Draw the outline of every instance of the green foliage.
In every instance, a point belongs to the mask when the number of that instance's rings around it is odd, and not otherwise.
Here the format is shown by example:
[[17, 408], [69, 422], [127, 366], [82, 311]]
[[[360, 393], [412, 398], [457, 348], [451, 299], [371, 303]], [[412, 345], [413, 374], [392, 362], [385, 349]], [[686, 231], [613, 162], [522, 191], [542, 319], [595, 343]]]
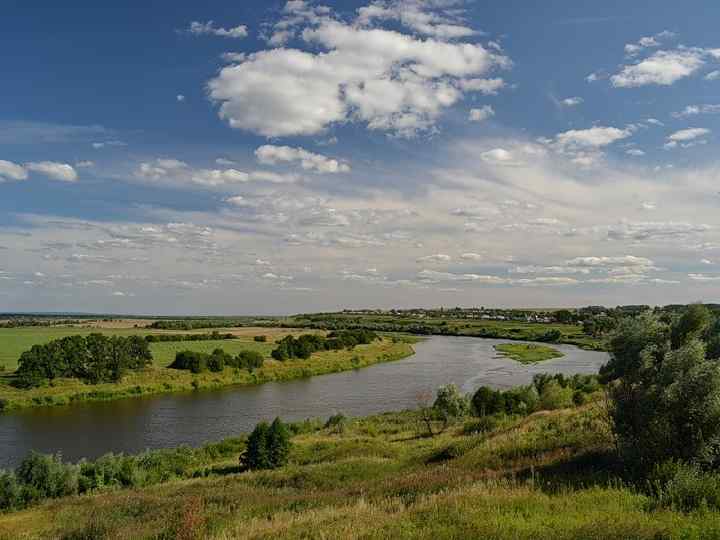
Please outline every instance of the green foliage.
[[23, 498], [28, 502], [41, 500], [47, 498], [55, 498], [77, 493], [79, 470], [77, 466], [64, 464], [59, 457], [31, 452], [21, 463], [16, 471], [16, 476], [23, 489]]
[[168, 367], [172, 369], [188, 370], [196, 374], [203, 373], [207, 371], [214, 372], [221, 372], [227, 367], [234, 367], [240, 369], [246, 369], [250, 371], [262, 367], [264, 360], [263, 356], [256, 351], [242, 351], [235, 357], [233, 357], [221, 349], [217, 348], [210, 354], [198, 351], [181, 351], [176, 354], [175, 361]]
[[60, 377], [81, 379], [93, 384], [105, 382], [118, 382], [127, 370], [137, 370], [145, 367], [153, 361], [147, 341], [140, 336], [121, 337], [117, 336], [108, 337], [102, 334], [91, 334], [87, 336], [70, 336], [41, 345], [36, 345], [21, 355], [17, 372], [16, 385], [21, 388], [36, 387]]
[[471, 406], [470, 401], [467, 396], [461, 394], [458, 388], [453, 384], [449, 384], [438, 389], [433, 408], [442, 418], [446, 424], [453, 420], [466, 416], [470, 412]]
[[345, 415], [341, 413], [337, 413], [328, 418], [328, 419], [324, 425], [324, 429], [329, 429], [337, 433], [343, 432], [348, 421]]
[[237, 339], [237, 336], [231, 333], [222, 334], [216, 331], [212, 331], [214, 332], [202, 334], [150, 334], [145, 336], [145, 340], [149, 343], [163, 342], [204, 341], [212, 341]]
[[295, 358], [306, 359], [310, 357], [312, 353], [325, 350], [334, 350], [351, 349], [360, 344], [368, 344], [380, 338], [374, 331], [360, 329], [358, 330], [347, 330], [332, 332], [326, 337], [315, 334], [304, 334], [296, 338], [290, 334], [279, 341], [276, 349], [272, 351], [272, 356], [275, 360], [284, 361]]
[[720, 474], [701, 470], [698, 466], [671, 460], [657, 465], [649, 476], [648, 482], [650, 490], [654, 498], [654, 506], [669, 508], [686, 512], [701, 509], [720, 509]]
[[255, 342], [263, 342], [261, 343], [267, 342], [267, 336], [265, 335], [258, 335], [253, 338]]
[[564, 356], [564, 354], [554, 348], [547, 346], [535, 344], [515, 343], [510, 343], [506, 344], [499, 344], [494, 347], [501, 355], [506, 356], [516, 361], [523, 363], [534, 363]]
[[539, 404], [539, 408], [543, 410], [551, 410], [568, 407], [573, 404], [573, 388], [561, 386], [559, 382], [555, 380], [552, 380], [544, 385], [540, 394]]
[[258, 424], [248, 438], [246, 452], [241, 458], [241, 465], [251, 470], [268, 469], [274, 469], [285, 465], [288, 461], [291, 445], [291, 436], [287, 426], [277, 417], [270, 426], [265, 421]]
[[635, 318], [621, 321], [610, 341], [611, 360], [603, 369], [603, 375], [609, 379], [618, 379], [610, 388], [612, 403], [611, 414], [621, 456], [629, 467], [642, 474], [650, 471], [657, 463], [674, 460], [714, 467], [720, 465], [720, 366], [717, 361], [707, 356], [706, 340], [713, 342], [717, 326], [703, 306], [690, 306], [681, 316], [670, 318], [670, 324], [661, 321], [659, 316], [647, 313]]

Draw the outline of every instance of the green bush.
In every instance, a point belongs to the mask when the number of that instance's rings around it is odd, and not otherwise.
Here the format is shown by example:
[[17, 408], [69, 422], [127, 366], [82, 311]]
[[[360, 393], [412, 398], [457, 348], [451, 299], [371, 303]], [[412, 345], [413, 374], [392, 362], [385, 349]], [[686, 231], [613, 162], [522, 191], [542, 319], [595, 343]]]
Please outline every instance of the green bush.
[[539, 407], [543, 410], [551, 410], [569, 407], [573, 404], [573, 390], [569, 387], [564, 387], [554, 379], [544, 386], [542, 391], [540, 394]]
[[267, 342], [267, 336], [263, 335], [257, 335], [259, 336], [254, 336], [254, 341], [257, 342]]
[[287, 463], [291, 446], [290, 433], [287, 426], [277, 417], [269, 427], [265, 421], [258, 424], [248, 438], [246, 452], [240, 459], [241, 465], [252, 470], [279, 468]]
[[471, 404], [469, 399], [460, 393], [459, 389], [453, 384], [449, 384], [439, 388], [437, 394], [433, 407], [434, 411], [438, 413], [446, 424], [455, 419], [468, 415], [471, 409]]
[[63, 463], [59, 456], [45, 455], [32, 451], [21, 463], [15, 472], [18, 480], [23, 485], [26, 501], [37, 501], [46, 498], [54, 498], [78, 493], [79, 484], [79, 467]]
[[655, 467], [649, 478], [650, 489], [655, 498], [655, 505], [682, 511], [692, 511], [704, 508], [720, 509], [720, 474], [713, 472], [702, 471], [699, 467], [674, 461], [668, 461]]

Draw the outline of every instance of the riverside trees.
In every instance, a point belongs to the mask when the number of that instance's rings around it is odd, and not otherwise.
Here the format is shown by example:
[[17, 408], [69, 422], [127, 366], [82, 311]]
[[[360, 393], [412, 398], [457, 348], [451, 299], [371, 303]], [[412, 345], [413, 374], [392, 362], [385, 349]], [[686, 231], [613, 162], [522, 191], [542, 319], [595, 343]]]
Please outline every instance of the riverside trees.
[[93, 384], [119, 381], [126, 371], [144, 368], [152, 362], [152, 356], [146, 340], [140, 336], [121, 337], [117, 336], [108, 337], [102, 334], [91, 334], [87, 336], [70, 336], [41, 345], [35, 345], [29, 350], [23, 353], [20, 358], [15, 383], [18, 387], [27, 388], [35, 387], [57, 378], [77, 378]]

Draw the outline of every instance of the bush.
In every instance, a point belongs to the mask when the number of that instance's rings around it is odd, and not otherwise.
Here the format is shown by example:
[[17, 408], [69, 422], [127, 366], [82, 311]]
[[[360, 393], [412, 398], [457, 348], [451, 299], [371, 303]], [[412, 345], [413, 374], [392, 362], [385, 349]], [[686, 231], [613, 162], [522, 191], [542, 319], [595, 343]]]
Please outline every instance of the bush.
[[257, 335], [259, 336], [254, 336], [254, 341], [257, 342], [267, 342], [267, 336], [263, 335]]
[[720, 475], [702, 470], [696, 466], [689, 465], [674, 461], [668, 461], [655, 467], [649, 479], [650, 488], [658, 506], [683, 511], [692, 511], [703, 508], [720, 509]]
[[269, 427], [265, 421], [258, 424], [248, 438], [246, 453], [241, 458], [241, 465], [253, 470], [264, 469], [272, 469], [280, 467], [287, 463], [291, 446], [290, 433], [287, 426], [277, 417]]
[[505, 401], [503, 393], [483, 386], [476, 391], [472, 398], [472, 405], [475, 412], [478, 416], [492, 415], [505, 411]]
[[0, 470], [0, 509], [18, 509], [23, 507], [24, 505], [23, 489], [15, 474], [16, 473]]
[[564, 387], [554, 379], [545, 385], [540, 395], [539, 405], [542, 410], [551, 410], [569, 407], [573, 404], [573, 390], [569, 387]]
[[433, 409], [442, 417], [446, 425], [452, 420], [465, 416], [470, 413], [471, 405], [469, 399], [465, 396], [461, 394], [457, 387], [452, 383], [442, 387], [438, 390], [436, 399], [433, 405]]
[[21, 463], [16, 471], [17, 479], [23, 484], [26, 499], [35, 501], [47, 498], [52, 498], [75, 494], [78, 492], [79, 469], [76, 465], [63, 464], [59, 456], [47, 455], [31, 452]]
[[330, 429], [338, 433], [342, 433], [344, 431], [347, 421], [347, 419], [344, 414], [338, 413], [333, 415], [328, 419], [324, 425], [324, 429]]
[[463, 425], [463, 433], [467, 435], [486, 433], [493, 431], [499, 427], [502, 421], [496, 416], [483, 416], [481, 418], [467, 422]]

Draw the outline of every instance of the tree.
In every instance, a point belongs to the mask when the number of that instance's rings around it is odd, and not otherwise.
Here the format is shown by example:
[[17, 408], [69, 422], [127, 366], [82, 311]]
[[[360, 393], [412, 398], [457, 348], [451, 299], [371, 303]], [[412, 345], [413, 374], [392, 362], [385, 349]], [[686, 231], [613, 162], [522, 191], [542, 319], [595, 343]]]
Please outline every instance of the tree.
[[602, 370], [607, 379], [618, 379], [610, 386], [609, 395], [611, 402], [610, 414], [620, 454], [628, 466], [641, 473], [650, 471], [657, 464], [671, 459], [711, 466], [720, 465], [720, 366], [717, 361], [707, 356], [705, 339], [712, 342], [717, 336], [712, 329], [716, 328], [706, 311], [699, 306], [691, 306], [669, 326], [661, 321], [658, 316], [648, 313], [635, 318], [621, 321], [610, 341], [611, 360]]
[[574, 316], [571, 311], [564, 309], [566, 310], [559, 310], [554, 313], [555, 320], [559, 323], [568, 324], [574, 321]]
[[268, 446], [268, 435], [269, 427], [266, 422], [258, 423], [248, 438], [246, 452], [244, 456], [244, 465], [250, 469], [269, 469], [271, 463]]
[[279, 417], [274, 420], [269, 429], [267, 436], [267, 445], [269, 453], [269, 463], [271, 468], [275, 468], [283, 466], [288, 463], [291, 445], [290, 435], [285, 425]]
[[475, 411], [478, 416], [492, 415], [505, 411], [505, 400], [502, 392], [494, 390], [491, 388], [483, 386], [476, 391], [472, 398], [472, 405]]
[[470, 403], [467, 397], [461, 394], [458, 388], [453, 383], [439, 388], [433, 407], [440, 415], [443, 419], [446, 427], [451, 420], [465, 416], [470, 412]]

